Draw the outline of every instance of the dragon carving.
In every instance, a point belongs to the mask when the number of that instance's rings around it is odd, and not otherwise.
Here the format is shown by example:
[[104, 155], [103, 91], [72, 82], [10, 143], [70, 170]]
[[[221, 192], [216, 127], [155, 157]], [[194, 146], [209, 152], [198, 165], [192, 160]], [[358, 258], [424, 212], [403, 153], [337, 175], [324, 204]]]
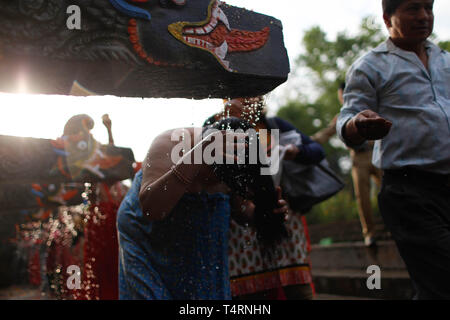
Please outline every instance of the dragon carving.
[[[248, 96], [266, 93], [285, 81], [289, 72], [289, 63], [284, 45], [281, 22], [271, 17], [228, 5], [218, 0], [13, 0], [0, 0], [0, 91], [14, 92], [17, 86], [15, 81], [19, 76], [27, 78], [31, 92], [67, 94], [75, 81], [95, 93], [136, 97], [179, 97], [194, 98]], [[67, 21], [70, 15], [66, 9], [70, 6], [77, 6], [80, 10], [81, 30], [74, 30], [67, 28]]]

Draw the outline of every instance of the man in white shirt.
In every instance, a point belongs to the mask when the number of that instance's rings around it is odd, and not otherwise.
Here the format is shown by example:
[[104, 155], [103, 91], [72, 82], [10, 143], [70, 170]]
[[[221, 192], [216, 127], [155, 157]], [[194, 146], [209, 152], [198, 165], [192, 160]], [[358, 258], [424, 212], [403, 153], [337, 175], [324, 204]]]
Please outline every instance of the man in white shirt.
[[337, 131], [343, 141], [350, 146], [358, 146], [369, 140], [378, 140], [375, 145], [373, 159], [375, 165], [384, 170], [383, 186], [379, 198], [380, 210], [406, 264], [417, 293], [416, 299], [450, 299], [450, 54], [427, 40], [434, 28], [433, 0], [383, 0], [383, 18], [391, 36], [388, 40], [357, 61], [348, 71], [343, 106], [337, 125]]

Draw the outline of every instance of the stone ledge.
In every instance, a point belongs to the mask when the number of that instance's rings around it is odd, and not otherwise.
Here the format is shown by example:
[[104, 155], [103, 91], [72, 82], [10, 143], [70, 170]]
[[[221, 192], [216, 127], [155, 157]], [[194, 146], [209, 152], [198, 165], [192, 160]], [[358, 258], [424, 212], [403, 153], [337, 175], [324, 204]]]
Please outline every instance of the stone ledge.
[[316, 291], [319, 295], [324, 295], [339, 296], [342, 301], [346, 296], [348, 300], [353, 300], [355, 297], [359, 299], [369, 298], [370, 299], [395, 300], [410, 300], [413, 296], [413, 291], [407, 271], [382, 271], [381, 276], [381, 290], [369, 290], [367, 287], [368, 274], [360, 270], [349, 269], [343, 270], [330, 270], [313, 269], [313, 278]]
[[372, 248], [368, 248], [362, 242], [340, 243], [334, 244], [327, 246], [317, 245], [313, 245], [310, 256], [313, 271], [316, 269], [333, 270], [352, 269], [366, 270], [369, 265], [377, 265], [383, 270], [406, 270], [406, 267], [393, 241], [378, 241], [376, 247]]

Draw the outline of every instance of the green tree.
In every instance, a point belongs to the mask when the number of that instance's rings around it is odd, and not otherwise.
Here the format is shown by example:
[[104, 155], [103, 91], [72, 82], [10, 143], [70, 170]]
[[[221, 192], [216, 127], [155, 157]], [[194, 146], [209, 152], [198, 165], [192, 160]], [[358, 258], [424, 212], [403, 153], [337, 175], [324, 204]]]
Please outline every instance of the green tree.
[[443, 49], [449, 52], [450, 52], [450, 41], [442, 41], [437, 44]]
[[[337, 95], [337, 91], [340, 85], [345, 79], [345, 75], [348, 69], [355, 60], [384, 40], [386, 36], [382, 31], [382, 26], [374, 23], [373, 17], [367, 17], [362, 20], [356, 35], [350, 35], [346, 32], [339, 32], [335, 40], [329, 40], [326, 33], [318, 26], [313, 27], [306, 31], [303, 38], [304, 53], [299, 56], [296, 62], [296, 68], [303, 68], [308, 75], [308, 79], [317, 98], [311, 102], [309, 93], [300, 92], [300, 99], [288, 101], [285, 106], [281, 107], [278, 112], [278, 116], [286, 119], [302, 130], [305, 134], [311, 135], [328, 125], [341, 108]], [[339, 161], [342, 157], [347, 156], [348, 152], [345, 148], [328, 143], [324, 146], [326, 150], [329, 162], [334, 169], [340, 172]]]
[[[305, 32], [303, 39], [303, 44], [305, 52], [298, 57], [295, 68], [302, 68], [307, 75], [312, 87], [309, 92], [299, 92], [299, 99], [289, 101], [277, 111], [279, 116], [289, 121], [302, 130], [305, 134], [312, 135], [329, 124], [332, 119], [339, 113], [341, 106], [337, 95], [337, 91], [340, 85], [345, 79], [346, 72], [355, 60], [383, 41], [386, 37], [382, 30], [382, 26], [372, 23], [373, 17], [363, 19], [356, 34], [351, 36], [346, 32], [339, 32], [335, 40], [329, 40], [326, 33], [318, 26], [313, 27]], [[309, 223], [324, 223], [339, 220], [359, 219], [354, 198], [350, 173], [342, 170], [339, 161], [349, 157], [349, 153], [343, 144], [333, 143], [333, 139], [324, 146], [330, 166], [343, 177], [347, 187], [341, 193], [329, 200], [314, 207], [308, 217]], [[310, 92], [315, 93], [313, 98]]]

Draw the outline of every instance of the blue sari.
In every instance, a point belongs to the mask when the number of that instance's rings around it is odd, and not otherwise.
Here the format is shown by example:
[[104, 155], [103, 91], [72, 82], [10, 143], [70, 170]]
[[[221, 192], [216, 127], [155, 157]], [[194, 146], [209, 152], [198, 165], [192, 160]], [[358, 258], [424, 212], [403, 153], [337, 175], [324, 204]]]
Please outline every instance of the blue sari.
[[119, 238], [119, 299], [160, 300], [226, 300], [231, 299], [227, 249], [230, 212], [229, 196], [221, 193], [211, 195], [206, 193], [192, 194], [185, 194], [179, 201], [168, 217], [162, 221], [152, 222], [145, 217], [141, 209], [138, 196], [142, 180], [142, 170], [136, 174], [131, 188], [120, 206], [117, 219]]

